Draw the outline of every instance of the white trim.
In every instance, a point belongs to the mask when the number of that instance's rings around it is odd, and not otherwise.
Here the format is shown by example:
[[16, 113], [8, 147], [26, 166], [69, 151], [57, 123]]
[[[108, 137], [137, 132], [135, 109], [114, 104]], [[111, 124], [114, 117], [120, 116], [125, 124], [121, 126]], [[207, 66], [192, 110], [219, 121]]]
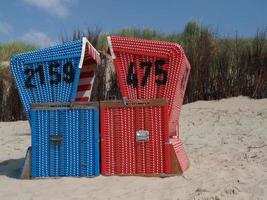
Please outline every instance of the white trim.
[[[82, 47], [81, 56], [79, 64], [79, 68], [81, 69], [83, 65], [84, 58], [87, 45], [88, 45], [88, 52], [91, 57], [93, 57], [93, 58], [96, 62], [98, 65], [100, 62], [100, 54], [87, 39], [88, 38], [84, 37], [82, 39]], [[92, 48], [93, 54], [94, 55], [90, 55], [91, 50]]]
[[115, 59], [116, 57], [114, 53], [112, 45], [111, 38], [112, 37], [108, 36], [107, 37], [108, 46], [109, 46], [112, 59]]
[[85, 54], [85, 51], [86, 45], [88, 41], [84, 36], [82, 39], [82, 47], [81, 56], [79, 64], [78, 68], [79, 66], [80, 70], [82, 67]]

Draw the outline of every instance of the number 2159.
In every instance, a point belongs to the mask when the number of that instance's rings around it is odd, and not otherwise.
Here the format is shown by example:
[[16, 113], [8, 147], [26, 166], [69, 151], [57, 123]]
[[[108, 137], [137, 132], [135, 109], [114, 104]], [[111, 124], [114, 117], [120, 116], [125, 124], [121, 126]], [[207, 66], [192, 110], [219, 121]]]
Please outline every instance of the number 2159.
[[[71, 62], [68, 62], [63, 65], [63, 77], [62, 77], [60, 72], [56, 69], [60, 67], [60, 64], [56, 62], [54, 62], [49, 65], [49, 74], [50, 78], [49, 83], [52, 84], [57, 84], [61, 82], [62, 80], [67, 83], [72, 83], [74, 80], [75, 71]], [[24, 70], [24, 73], [26, 77], [25, 82], [25, 87], [28, 88], [36, 88], [36, 85], [33, 84], [32, 81], [37, 74], [39, 74], [39, 78], [40, 82], [41, 85], [45, 84], [45, 78], [44, 69], [42, 64], [39, 64], [35, 69], [33, 68], [29, 68], [29, 67]]]

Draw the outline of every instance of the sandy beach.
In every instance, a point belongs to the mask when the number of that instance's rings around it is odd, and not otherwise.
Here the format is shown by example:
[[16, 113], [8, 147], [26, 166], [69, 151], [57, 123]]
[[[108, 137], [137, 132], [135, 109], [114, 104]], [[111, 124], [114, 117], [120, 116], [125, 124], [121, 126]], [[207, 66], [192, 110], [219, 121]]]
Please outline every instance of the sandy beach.
[[256, 100], [245, 97], [236, 97], [217, 101], [200, 101], [184, 105], [181, 116], [181, 137], [189, 156], [191, 163], [190, 169], [182, 175], [166, 178], [122, 177], [107, 177], [101, 176], [94, 178], [67, 178], [32, 180], [19, 180], [18, 178], [27, 148], [30, 144], [30, 129], [27, 121], [9, 122], [0, 122], [0, 200], [14, 200], [81, 199], [141, 199], [162, 200], [166, 199], [179, 200], [224, 200], [228, 199], [251, 200], [267, 200], [267, 99]]

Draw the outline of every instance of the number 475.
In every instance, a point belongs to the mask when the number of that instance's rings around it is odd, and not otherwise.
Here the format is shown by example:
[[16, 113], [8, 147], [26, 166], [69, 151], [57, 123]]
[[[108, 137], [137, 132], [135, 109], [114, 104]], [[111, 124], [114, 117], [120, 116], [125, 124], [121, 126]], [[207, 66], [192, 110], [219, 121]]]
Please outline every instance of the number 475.
[[[155, 65], [155, 69], [154, 72], [155, 76], [161, 76], [160, 78], [155, 80], [156, 84], [159, 85], [165, 85], [167, 81], [168, 75], [167, 76], [167, 71], [162, 68], [165, 63], [165, 61], [163, 60], [156, 60], [154, 64]], [[129, 68], [128, 67], [127, 80], [127, 84], [129, 85], [133, 85], [134, 89], [138, 87], [138, 81], [137, 74], [134, 74], [134, 68], [136, 64], [135, 62], [131, 62]], [[149, 77], [151, 73], [151, 69], [153, 64], [152, 62], [141, 62], [139, 66], [140, 68], [145, 69], [145, 72], [141, 82], [141, 86], [144, 87], [147, 83], [148, 77]]]

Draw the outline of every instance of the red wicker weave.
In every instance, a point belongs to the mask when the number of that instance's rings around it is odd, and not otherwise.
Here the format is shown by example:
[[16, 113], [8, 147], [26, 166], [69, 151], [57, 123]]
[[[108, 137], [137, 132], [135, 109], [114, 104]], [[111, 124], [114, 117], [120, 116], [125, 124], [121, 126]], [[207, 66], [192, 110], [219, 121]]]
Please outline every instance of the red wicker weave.
[[112, 57], [113, 57], [120, 88], [123, 96], [129, 99], [144, 99], [167, 98], [169, 103], [168, 107], [169, 123], [169, 130], [172, 135], [179, 135], [178, 130], [178, 124], [180, 111], [190, 71], [190, 65], [181, 46], [175, 43], [138, 39], [115, 36], [108, 37], [109, 45]]
[[158, 176], [181, 173], [188, 168], [189, 162], [181, 142], [176, 138], [169, 135], [168, 120], [167, 101], [164, 99], [154, 99], [152, 100], [137, 100], [127, 101], [127, 105], [125, 105], [120, 101], [108, 101], [100, 103], [101, 121], [101, 173], [104, 175], [131, 175]]

